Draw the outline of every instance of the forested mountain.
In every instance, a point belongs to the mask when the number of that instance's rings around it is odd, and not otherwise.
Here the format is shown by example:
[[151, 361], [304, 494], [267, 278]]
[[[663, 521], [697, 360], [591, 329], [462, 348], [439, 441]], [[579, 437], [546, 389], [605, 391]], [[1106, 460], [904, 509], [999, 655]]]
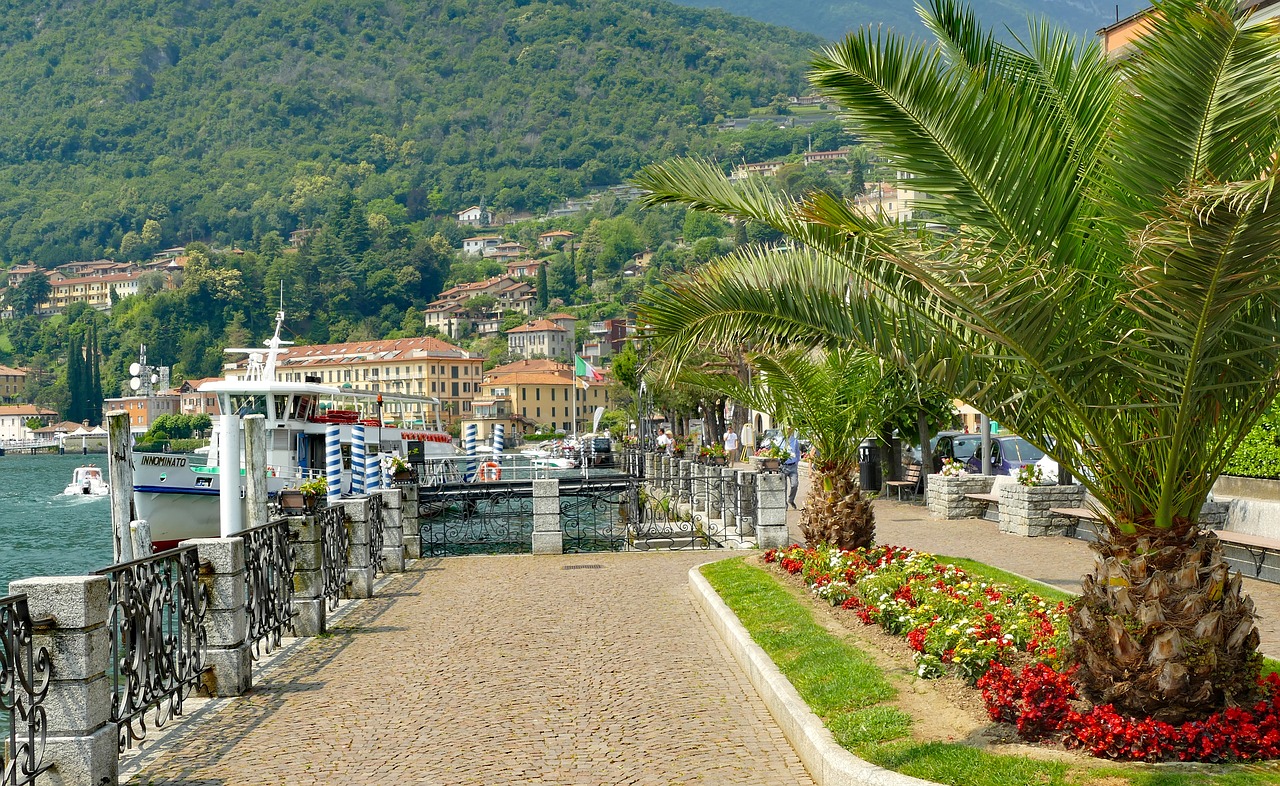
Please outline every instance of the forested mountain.
[[[888, 3], [869, 0], [697, 0], [675, 0], [684, 5], [703, 8], [716, 8], [769, 23], [787, 26], [834, 40], [859, 27], [881, 24], [916, 35], [926, 34], [911, 0], [892, 0]], [[1092, 34], [1100, 28], [1150, 5], [1143, 0], [1120, 0], [1116, 2], [1100, 0], [970, 0], [969, 4], [983, 23], [1001, 32], [1007, 27], [1014, 34], [1025, 38], [1028, 17], [1042, 17], [1082, 35]]]
[[819, 39], [719, 13], [639, 0], [76, 0], [51, 3], [15, 0], [0, 7], [0, 260], [9, 264], [30, 259], [45, 264], [110, 255], [118, 258], [189, 239], [237, 243], [315, 223], [341, 194], [398, 225], [482, 201], [498, 209], [542, 209], [558, 200], [622, 179], [643, 164], [705, 146], [708, 123], [804, 90], [804, 67]]

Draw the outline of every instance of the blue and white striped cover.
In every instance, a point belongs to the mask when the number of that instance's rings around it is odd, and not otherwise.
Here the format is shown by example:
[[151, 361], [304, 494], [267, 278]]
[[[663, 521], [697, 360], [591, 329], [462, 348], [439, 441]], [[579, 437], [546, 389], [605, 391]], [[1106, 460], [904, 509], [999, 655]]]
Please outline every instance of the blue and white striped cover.
[[366, 457], [365, 430], [362, 424], [357, 423], [351, 426], [351, 478], [350, 487], [352, 495], [364, 495], [366, 491]]
[[337, 502], [341, 496], [341, 481], [342, 463], [340, 433], [340, 426], [333, 424], [326, 426], [326, 462], [327, 498], [330, 505]]

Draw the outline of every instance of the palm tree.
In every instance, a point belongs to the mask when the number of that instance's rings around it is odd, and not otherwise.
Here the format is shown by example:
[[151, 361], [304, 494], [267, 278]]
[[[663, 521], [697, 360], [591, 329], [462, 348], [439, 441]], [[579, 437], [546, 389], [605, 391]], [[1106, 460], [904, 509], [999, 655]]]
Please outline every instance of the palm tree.
[[1149, 32], [1124, 61], [1109, 62], [1098, 46], [1036, 24], [1017, 50], [997, 41], [950, 0], [934, 0], [923, 14], [938, 43], [920, 43], [866, 30], [824, 50], [812, 67], [815, 86], [846, 110], [857, 131], [894, 159], [924, 208], [949, 227], [937, 233], [868, 217], [831, 194], [790, 201], [755, 185], [738, 190], [712, 165], [688, 160], [647, 169], [638, 179], [654, 203], [675, 202], [773, 226], [791, 237], [797, 250], [747, 250], [708, 266], [649, 300], [642, 312], [668, 351], [677, 353], [700, 342], [760, 340], [864, 346], [965, 399], [1046, 450], [1078, 477], [1106, 509], [1107, 527], [1071, 622], [1078, 683], [1087, 696], [1132, 714], [1176, 721], [1252, 700], [1258, 658], [1254, 608], [1228, 570], [1215, 537], [1199, 529], [1198, 516], [1214, 479], [1280, 387], [1280, 199], [1271, 199], [1280, 169], [1280, 22], [1251, 23], [1236, 13], [1236, 0], [1160, 0]]
[[815, 452], [812, 465], [814, 478], [801, 520], [802, 533], [809, 544], [828, 543], [842, 549], [870, 548], [874, 543], [875, 523], [870, 502], [862, 497], [856, 474], [859, 442], [869, 433], [876, 433], [886, 414], [876, 394], [881, 375], [879, 359], [867, 352], [845, 349], [816, 354], [803, 350], [784, 350], [771, 354], [751, 354], [747, 360], [756, 373], [749, 384], [728, 375], [682, 373], [677, 379], [717, 391], [753, 409], [771, 413], [775, 419], [801, 431], [811, 439]]

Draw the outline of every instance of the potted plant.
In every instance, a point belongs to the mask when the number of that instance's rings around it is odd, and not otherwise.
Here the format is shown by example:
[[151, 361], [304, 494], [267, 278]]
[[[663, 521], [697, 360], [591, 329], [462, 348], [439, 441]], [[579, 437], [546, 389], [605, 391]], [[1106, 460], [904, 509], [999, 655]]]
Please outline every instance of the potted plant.
[[943, 458], [940, 474], [949, 477], [953, 477], [966, 474], [966, 466], [964, 462], [951, 458]]
[[702, 447], [699, 452], [699, 456], [704, 464], [715, 466], [725, 466], [727, 463], [727, 457], [723, 446], [717, 443], [713, 443]]
[[766, 471], [777, 471], [780, 467], [782, 461], [790, 458], [790, 454], [788, 450], [777, 444], [771, 444], [757, 452], [761, 470]]
[[[319, 501], [327, 496], [327, 481], [322, 478], [317, 478], [299, 484], [296, 489], [285, 489], [280, 492], [281, 507], [285, 512], [304, 513], [310, 513], [315, 511]], [[287, 495], [292, 507], [287, 506], [286, 496]]]
[[415, 475], [409, 462], [402, 457], [394, 454], [390, 459], [390, 468], [393, 481], [399, 483], [408, 483], [415, 480]]

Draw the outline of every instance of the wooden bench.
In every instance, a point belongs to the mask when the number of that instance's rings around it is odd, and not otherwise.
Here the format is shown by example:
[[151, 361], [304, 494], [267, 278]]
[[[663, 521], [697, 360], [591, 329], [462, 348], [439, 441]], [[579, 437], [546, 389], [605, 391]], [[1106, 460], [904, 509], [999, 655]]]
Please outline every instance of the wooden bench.
[[999, 495], [995, 493], [972, 493], [964, 495], [966, 498], [977, 502], [985, 503], [986, 506], [981, 517], [985, 520], [999, 522]]
[[1280, 553], [1280, 540], [1272, 538], [1241, 533], [1225, 530], [1213, 530], [1222, 543], [1238, 546], [1245, 550], [1253, 561], [1256, 579], [1261, 577], [1267, 554], [1272, 553]]
[[[1091, 543], [1098, 539], [1097, 525], [1103, 521], [1102, 517], [1095, 508], [1087, 507], [1075, 507], [1073, 508], [1049, 508], [1050, 517], [1071, 519], [1073, 523], [1065, 534], [1070, 537], [1074, 537]], [[1079, 525], [1083, 522], [1087, 522], [1091, 526], [1082, 530]]]
[[921, 469], [919, 464], [913, 464], [906, 468], [905, 474], [903, 480], [895, 480], [887, 481], [886, 485], [888, 489], [897, 491], [898, 501], [902, 502], [902, 492], [905, 490], [909, 491], [913, 496], [917, 495], [921, 476]]

